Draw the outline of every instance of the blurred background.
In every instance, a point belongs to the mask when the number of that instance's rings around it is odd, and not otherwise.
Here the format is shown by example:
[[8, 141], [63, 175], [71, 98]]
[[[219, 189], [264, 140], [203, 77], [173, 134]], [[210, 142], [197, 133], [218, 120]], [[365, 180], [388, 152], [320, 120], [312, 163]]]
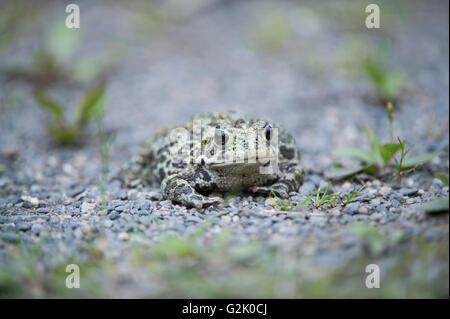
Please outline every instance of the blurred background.
[[222, 0], [212, 1], [190, 0], [186, 1], [80, 1], [81, 29], [64, 28], [66, 1], [3, 1], [0, 19], [0, 62], [3, 80], [1, 89], [2, 131], [0, 144], [14, 145], [44, 139], [47, 133], [44, 124], [47, 114], [28, 93], [38, 87], [68, 108], [73, 107], [86, 90], [101, 79], [106, 79], [107, 101], [104, 126], [118, 132], [112, 159], [120, 162], [134, 152], [159, 127], [184, 123], [195, 112], [233, 110], [246, 114], [274, 119], [293, 133], [304, 152], [306, 165], [319, 159], [322, 165], [330, 165], [329, 154], [322, 152], [332, 145], [358, 144], [362, 126], [380, 127], [379, 134], [388, 133], [380, 125], [385, 123], [385, 104], [388, 99], [394, 102], [398, 132], [419, 149], [432, 130], [445, 130], [448, 124], [448, 29], [447, 1], [380, 1], [381, 29], [366, 29], [365, 1], [244, 1]]
[[[99, 178], [105, 182], [107, 174], [120, 168], [161, 127], [184, 124], [195, 113], [206, 111], [235, 111], [256, 117], [273, 119], [295, 136], [307, 174], [323, 175], [338, 162], [331, 151], [338, 146], [366, 146], [365, 126], [371, 127], [382, 140], [388, 140], [390, 135], [386, 104], [392, 102], [395, 133], [413, 147], [411, 154], [448, 151], [449, 81], [448, 1], [376, 1], [380, 8], [380, 29], [369, 29], [365, 27], [367, 1], [258, 1], [254, 0], [114, 1], [51, 1], [1, 0], [0, 5], [0, 175], [1, 196], [5, 199], [18, 194], [49, 194], [49, 198], [62, 205], [65, 200], [61, 194], [76, 193], [80, 186], [99, 185]], [[262, 296], [306, 296], [285, 286], [271, 292], [252, 288], [254, 283], [245, 282], [246, 288], [223, 291], [220, 285], [198, 290], [197, 296], [248, 296], [247, 292], [261, 292]], [[80, 7], [80, 29], [65, 28], [66, 7], [71, 2]], [[200, 285], [197, 277], [181, 278], [177, 272], [176, 280], [185, 285], [161, 296], [183, 296], [190, 286]], [[142, 273], [135, 271], [135, 282], [123, 291], [131, 296], [138, 290], [153, 297], [152, 285], [138, 288]], [[331, 281], [310, 291], [310, 296], [337, 295], [336, 285]], [[400, 280], [385, 296], [411, 296]], [[184, 256], [193, 252], [177, 241], [166, 248]], [[58, 242], [51, 258], [70, 256], [69, 248]], [[431, 296], [448, 296], [448, 286], [428, 291]], [[102, 240], [88, 255], [95, 258], [107, 244]], [[44, 296], [49, 290], [37, 280], [35, 295]], [[106, 185], [109, 194], [121, 194], [118, 185]], [[8, 255], [6, 241], [15, 239], [6, 236], [1, 246], [3, 257]], [[17, 287], [16, 281], [3, 284], [0, 275], [0, 287]], [[447, 231], [447, 252], [441, 265], [448, 264], [448, 235]], [[440, 163], [448, 170], [448, 154]], [[242, 253], [251, 255], [260, 253], [252, 248]], [[309, 267], [311, 278], [321, 270]], [[248, 274], [246, 267], [238, 275], [245, 278]], [[289, 273], [279, 282], [290, 283]], [[8, 226], [4, 221], [3, 234], [8, 234]], [[4, 278], [14, 277], [8, 271], [3, 272]], [[120, 254], [114, 249], [109, 252], [116, 257]], [[325, 259], [332, 265], [336, 259]], [[219, 260], [221, 254], [210, 257]]]

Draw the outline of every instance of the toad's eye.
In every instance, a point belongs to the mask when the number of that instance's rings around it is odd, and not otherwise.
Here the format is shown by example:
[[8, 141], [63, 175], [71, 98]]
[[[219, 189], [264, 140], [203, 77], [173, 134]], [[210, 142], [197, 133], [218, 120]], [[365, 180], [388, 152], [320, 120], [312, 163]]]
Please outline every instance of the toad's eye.
[[269, 124], [265, 126], [265, 136], [267, 140], [271, 140], [270, 139], [272, 135], [272, 128]]
[[219, 129], [216, 129], [215, 134], [215, 143], [218, 145], [225, 145], [228, 139], [228, 137], [223, 130]]

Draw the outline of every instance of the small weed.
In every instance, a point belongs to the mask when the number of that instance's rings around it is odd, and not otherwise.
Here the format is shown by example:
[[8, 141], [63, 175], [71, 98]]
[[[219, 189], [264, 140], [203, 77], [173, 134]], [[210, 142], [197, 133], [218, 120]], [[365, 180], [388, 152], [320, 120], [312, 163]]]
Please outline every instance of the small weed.
[[[334, 155], [356, 159], [360, 161], [362, 165], [349, 169], [345, 169], [345, 174], [340, 174], [339, 172], [335, 175], [342, 179], [363, 172], [373, 175], [379, 175], [382, 170], [386, 169], [393, 159], [397, 164], [395, 168], [399, 172], [411, 169], [428, 162], [442, 153], [438, 152], [421, 154], [413, 157], [406, 157], [411, 149], [405, 150], [405, 143], [398, 138], [398, 143], [391, 142], [384, 145], [370, 128], [366, 126], [365, 131], [370, 147], [370, 152], [364, 149], [349, 147], [336, 148], [334, 151]], [[392, 104], [389, 103], [387, 109], [389, 122], [392, 127], [393, 118], [392, 117]], [[399, 160], [395, 159], [395, 155], [401, 151], [401, 155]], [[393, 127], [391, 129], [391, 137], [393, 137]]]
[[[356, 185], [353, 185], [353, 188], [350, 194], [346, 194], [338, 193], [328, 194], [329, 187], [330, 185], [328, 184], [324, 192], [322, 192], [319, 186], [318, 190], [309, 195], [302, 203], [303, 207], [307, 205], [313, 200], [314, 208], [318, 208], [324, 204], [328, 204], [333, 207], [337, 200], [341, 201], [341, 205], [344, 206], [353, 200], [365, 187], [363, 186], [356, 190]], [[342, 195], [346, 199], [342, 201]]]
[[14, 79], [21, 79], [32, 83], [36, 86], [41, 87], [50, 85], [66, 79], [69, 73], [64, 66], [71, 64], [67, 62], [75, 51], [79, 46], [79, 37], [80, 33], [67, 28], [59, 23], [55, 23], [48, 32], [41, 47], [35, 52], [31, 63], [27, 65], [19, 65], [11, 67], [5, 72], [8, 77]]
[[357, 191], [356, 189], [356, 185], [353, 185], [353, 188], [350, 194], [344, 194], [345, 199], [342, 203], [343, 207], [344, 206], [351, 202], [365, 187], [365, 186], [360, 187]]
[[90, 59], [86, 59], [78, 62], [73, 61], [73, 57], [81, 45], [81, 33], [67, 28], [59, 22], [54, 23], [45, 36], [42, 46], [33, 54], [32, 61], [24, 65], [18, 65], [12, 66], [5, 70], [6, 76], [11, 79], [17, 79], [26, 81], [31, 83], [36, 87], [46, 87], [62, 81], [67, 81], [71, 83], [84, 84], [88, 84], [94, 82], [99, 82], [105, 79], [108, 73], [116, 67], [124, 56], [123, 48], [118, 46], [109, 48], [106, 53]]
[[271, 193], [274, 199], [273, 202], [277, 209], [283, 211], [291, 211], [296, 209], [296, 206], [291, 204], [283, 203], [277, 196], [273, 190], [271, 190]]
[[320, 190], [321, 192], [320, 186], [316, 194], [316, 196], [314, 202], [314, 206], [317, 208], [321, 206], [326, 203], [332, 206], [335, 201], [340, 197], [340, 193], [338, 194], [328, 194], [329, 186], [329, 184], [328, 184], [322, 196]]
[[313, 200], [314, 208], [318, 208], [324, 204], [328, 204], [332, 206], [336, 200], [340, 198], [341, 194], [340, 193], [336, 194], [328, 194], [329, 187], [330, 185], [328, 184], [324, 192], [322, 194], [321, 189], [319, 186], [318, 190], [309, 195], [302, 203], [303, 207], [304, 206], [308, 205], [311, 200]]
[[51, 135], [57, 140], [62, 143], [70, 144], [79, 141], [87, 124], [97, 119], [103, 114], [104, 108], [104, 96], [105, 88], [104, 83], [96, 86], [86, 93], [82, 102], [77, 109], [78, 112], [75, 119], [72, 123], [66, 123], [64, 116], [65, 110], [63, 106], [50, 98], [40, 91], [35, 91], [34, 95], [35, 99], [50, 115], [50, 119], [48, 123], [48, 129]]
[[400, 160], [397, 161], [395, 157], [394, 159], [397, 164], [397, 169], [398, 171], [402, 171], [404, 167], [403, 163], [406, 156], [409, 152], [412, 149], [410, 148], [405, 151], [405, 143], [398, 137], [397, 137], [400, 147], [401, 151]]

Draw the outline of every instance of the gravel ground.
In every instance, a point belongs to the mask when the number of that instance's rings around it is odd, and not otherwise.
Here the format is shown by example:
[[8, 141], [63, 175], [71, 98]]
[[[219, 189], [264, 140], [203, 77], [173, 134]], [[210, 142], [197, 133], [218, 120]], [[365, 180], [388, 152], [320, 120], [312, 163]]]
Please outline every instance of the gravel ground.
[[[425, 213], [420, 206], [438, 197], [448, 196], [449, 189], [435, 174], [449, 170], [448, 143], [449, 90], [448, 3], [443, 1], [382, 3], [382, 29], [369, 31], [363, 26], [364, 12], [359, 2], [342, 2], [341, 6], [324, 1], [312, 2], [220, 1], [209, 6], [199, 0], [186, 7], [164, 11], [174, 14], [153, 21], [154, 12], [139, 2], [119, 3], [79, 1], [82, 12], [83, 45], [70, 61], [74, 63], [95, 55], [112, 45], [125, 46], [126, 54], [122, 64], [109, 78], [107, 86], [107, 107], [104, 122], [107, 131], [114, 133], [107, 164], [111, 177], [159, 127], [184, 123], [196, 112], [235, 110], [242, 113], [275, 120], [287, 128], [297, 139], [306, 173], [304, 185], [290, 197], [288, 211], [280, 210], [270, 199], [243, 193], [229, 196], [225, 205], [199, 211], [175, 205], [163, 199], [157, 185], [135, 185], [126, 188], [117, 180], [102, 181], [101, 147], [94, 127], [90, 127], [82, 144], [64, 147], [52, 140], [46, 129], [46, 113], [34, 102], [30, 83], [0, 79], [0, 163], [5, 169], [0, 175], [0, 296], [52, 297], [56, 296], [165, 297], [448, 297], [448, 213], [436, 214]], [[361, 53], [352, 49], [355, 43], [371, 48], [385, 48], [389, 62], [406, 73], [407, 87], [395, 104], [394, 125], [396, 134], [413, 146], [412, 155], [439, 150], [444, 154], [427, 164], [401, 175], [387, 175], [379, 179], [363, 174], [352, 180], [331, 183], [332, 192], [350, 192], [354, 183], [364, 184], [365, 188], [349, 205], [300, 205], [317, 187], [326, 188], [334, 162], [352, 163], [333, 156], [331, 151], [338, 146], [367, 146], [363, 126], [370, 126], [382, 140], [389, 140], [389, 129], [385, 107], [381, 107], [371, 83], [345, 66], [343, 61]], [[63, 5], [55, 1], [46, 3], [28, 27], [22, 26], [1, 54], [0, 68], [30, 60], [52, 20], [65, 18]], [[47, 89], [51, 96], [72, 106], [81, 98], [84, 89], [63, 82]], [[382, 278], [380, 290], [365, 289], [365, 264], [380, 265]], [[64, 288], [67, 263], [80, 264], [82, 289]], [[263, 26], [281, 16], [287, 23], [288, 31], [278, 32], [276, 42]]]

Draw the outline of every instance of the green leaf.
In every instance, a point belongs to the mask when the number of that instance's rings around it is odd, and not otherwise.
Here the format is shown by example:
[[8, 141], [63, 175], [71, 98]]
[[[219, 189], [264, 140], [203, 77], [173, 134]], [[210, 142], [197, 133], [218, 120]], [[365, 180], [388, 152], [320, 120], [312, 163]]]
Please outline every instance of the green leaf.
[[37, 91], [33, 94], [37, 102], [44, 108], [50, 112], [58, 119], [62, 117], [64, 110], [62, 106], [53, 100], [52, 100], [43, 94], [42, 92]]
[[373, 160], [370, 152], [367, 151], [362, 149], [350, 147], [339, 147], [334, 150], [333, 153], [337, 156], [347, 157], [356, 159], [361, 161], [364, 163], [369, 164], [373, 163]]
[[382, 167], [384, 164], [383, 158], [381, 152], [381, 143], [379, 139], [370, 128], [366, 126], [365, 129], [367, 137], [371, 146], [372, 158], [373, 158], [372, 163], [374, 160], [377, 165], [377, 166]]
[[363, 65], [363, 69], [366, 74], [373, 84], [376, 90], [378, 95], [382, 98], [386, 100], [395, 100], [399, 95], [404, 86], [404, 79], [403, 74], [395, 70], [391, 70], [382, 57], [378, 56], [366, 60]]
[[441, 155], [443, 153], [439, 152], [436, 152], [432, 153], [426, 153], [412, 157], [410, 157], [404, 160], [402, 165], [401, 170], [406, 170], [415, 167], [415, 166], [424, 164], [430, 161], [434, 158]]
[[376, 171], [376, 167], [375, 165], [371, 165], [367, 167], [364, 170], [364, 172], [370, 175], [375, 175]]
[[441, 198], [430, 202], [422, 206], [422, 210], [426, 211], [427, 212], [438, 212], [449, 211], [449, 197], [444, 197], [446, 198]]
[[303, 206], [304, 206], [308, 205], [311, 200], [314, 195], [315, 197], [315, 193], [314, 193], [310, 195], [300, 204]]
[[396, 153], [401, 150], [401, 145], [397, 143], [387, 143], [389, 144], [385, 144], [380, 147], [382, 158], [383, 158], [384, 166], [388, 166], [387, 165], [391, 160]]
[[103, 113], [104, 109], [104, 99], [103, 99], [105, 91], [105, 86], [102, 84], [96, 87], [91, 90], [85, 95], [82, 103], [80, 106], [77, 121], [78, 125], [83, 125], [89, 121], [97, 118]]
[[327, 172], [327, 178], [334, 180], [342, 180], [353, 176], [367, 169], [370, 166], [356, 166], [358, 167], [342, 168], [334, 168]]
[[363, 65], [363, 69], [367, 75], [375, 85], [377, 88], [382, 85], [382, 84], [384, 80], [384, 71], [382, 67], [382, 64], [380, 59], [368, 59], [364, 61]]

